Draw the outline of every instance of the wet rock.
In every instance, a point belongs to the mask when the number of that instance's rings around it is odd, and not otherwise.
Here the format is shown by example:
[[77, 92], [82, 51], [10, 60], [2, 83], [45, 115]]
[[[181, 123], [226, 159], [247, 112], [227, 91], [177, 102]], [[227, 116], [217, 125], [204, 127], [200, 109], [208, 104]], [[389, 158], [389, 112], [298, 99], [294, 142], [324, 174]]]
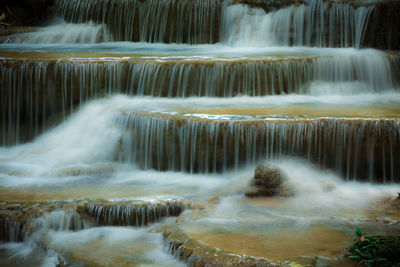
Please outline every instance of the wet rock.
[[335, 190], [335, 185], [331, 183], [324, 183], [323, 185], [322, 183], [322, 188], [324, 192], [331, 192]]
[[250, 187], [245, 193], [247, 197], [258, 197], [263, 196], [267, 197], [276, 196], [289, 196], [293, 195], [293, 191], [289, 187], [287, 184], [287, 179], [284, 173], [279, 167], [267, 164], [263, 164], [256, 167], [255, 171], [254, 176], [251, 182]]
[[399, 209], [400, 209], [400, 192], [398, 192], [398, 194], [397, 198], [392, 201], [391, 206], [396, 208]]

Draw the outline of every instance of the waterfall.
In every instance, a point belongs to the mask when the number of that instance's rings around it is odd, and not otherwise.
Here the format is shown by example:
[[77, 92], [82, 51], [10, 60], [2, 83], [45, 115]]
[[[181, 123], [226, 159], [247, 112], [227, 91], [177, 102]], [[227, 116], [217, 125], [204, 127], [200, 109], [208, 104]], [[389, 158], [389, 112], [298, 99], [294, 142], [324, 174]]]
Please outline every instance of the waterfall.
[[164, 202], [151, 204], [141, 203], [134, 203], [96, 204], [87, 204], [87, 213], [94, 216], [98, 224], [103, 225], [138, 226], [142, 226], [159, 221], [162, 218], [170, 216], [178, 216], [187, 206], [181, 201], [170, 201], [168, 202]]
[[22, 242], [25, 238], [26, 235], [24, 226], [22, 225], [18, 222], [10, 218], [0, 218], [0, 241], [13, 242]]
[[396, 30], [400, 24], [400, 3], [392, 0], [29, 0], [0, 2], [0, 212], [0, 265], [39, 266], [171, 266], [196, 265], [219, 266], [332, 265], [351, 264], [351, 258], [344, 255], [349, 234], [356, 226], [371, 231], [362, 235], [391, 241], [394, 225], [399, 225], [400, 156], [400, 52], [388, 48], [400, 49], [400, 35]]
[[[123, 93], [133, 95], [142, 95], [176, 97], [203, 96], [231, 97], [239, 95], [257, 96], [294, 93], [313, 93], [310, 86], [315, 81], [340, 82], [359, 81], [359, 93], [378, 92], [395, 88], [396, 84], [392, 76], [397, 77], [398, 72], [391, 73], [391, 64], [396, 66], [398, 57], [388, 57], [384, 54], [364, 52], [359, 54], [300, 58], [275, 60], [202, 61], [102, 61], [98, 62], [94, 61], [62, 60], [53, 61], [15, 60], [0, 60], [1, 81], [0, 102], [2, 133], [2, 144], [11, 144], [27, 141], [41, 133], [60, 119], [72, 113], [76, 107], [91, 99], [95, 99], [116, 93]], [[332, 92], [346, 93], [337, 86], [330, 86]], [[191, 83], [194, 79], [198, 83]]]
[[148, 0], [144, 1], [134, 0], [102, 0], [98, 1], [82, 0], [57, 0], [56, 4], [57, 16], [70, 22], [78, 23], [82, 23], [90, 21], [107, 25], [108, 30], [112, 33], [114, 39], [118, 41], [164, 42], [171, 43], [215, 43], [218, 39], [218, 24], [222, 7], [226, 5], [225, 1], [209, 0], [198, 1], [194, 0]]
[[34, 32], [15, 34], [5, 38], [4, 43], [21, 43], [28, 44], [51, 43], [91, 43], [108, 42], [112, 40], [111, 37], [103, 25], [96, 25], [90, 22], [85, 24], [76, 24], [60, 22], [57, 24], [52, 26], [44, 27]]
[[45, 230], [64, 231], [77, 231], [89, 228], [90, 224], [81, 218], [81, 216], [75, 211], [69, 211], [60, 210], [47, 213], [42, 216], [34, 221], [33, 225], [36, 232], [41, 229]]
[[278, 11], [267, 13], [260, 9], [254, 8], [250, 8], [246, 5], [234, 5], [230, 6], [224, 10], [222, 27], [221, 32], [221, 41], [232, 45], [265, 46], [278, 45], [291, 46], [346, 47], [351, 47], [360, 48], [368, 24], [368, 20], [375, 6], [370, 6], [354, 8], [352, 5], [346, 4], [325, 2], [317, 0], [313, 0], [305, 4], [279, 9]]
[[361, 180], [376, 181], [373, 177], [381, 177], [382, 182], [398, 181], [400, 174], [395, 167], [400, 159], [395, 152], [400, 147], [400, 121], [396, 119], [368, 119], [334, 118], [251, 120], [212, 120], [178, 117], [166, 115], [150, 115], [146, 113], [125, 111], [115, 117], [115, 123], [121, 127], [130, 130], [125, 135], [122, 141], [124, 158], [137, 164], [145, 169], [174, 170], [193, 172], [211, 172], [224, 171], [232, 167], [236, 169], [242, 164], [254, 164], [260, 160], [281, 158], [285, 155], [296, 155], [301, 156], [324, 167], [333, 169], [348, 180]]
[[60, 22], [56, 25], [43, 28], [36, 32], [19, 34], [5, 38], [1, 42], [14, 43], [88, 43], [118, 41], [149, 42], [156, 43], [183, 43], [194, 44], [221, 43], [238, 46], [276, 46], [280, 45], [289, 46], [350, 47], [360, 48], [369, 23], [369, 19], [374, 9], [374, 5], [370, 5], [355, 7], [351, 4], [326, 2], [321, 0], [310, 0], [303, 4], [290, 6], [266, 13], [263, 9], [244, 4], [235, 4], [230, 0], [144, 0], [101, 0], [97, 1], [83, 0], [56, 0], [56, 14]]

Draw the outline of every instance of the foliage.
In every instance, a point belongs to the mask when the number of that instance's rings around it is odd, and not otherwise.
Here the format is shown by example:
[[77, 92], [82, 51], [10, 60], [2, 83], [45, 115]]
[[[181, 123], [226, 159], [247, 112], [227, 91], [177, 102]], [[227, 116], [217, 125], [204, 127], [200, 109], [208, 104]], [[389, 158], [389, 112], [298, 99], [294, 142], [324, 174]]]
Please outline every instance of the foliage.
[[350, 249], [351, 254], [348, 258], [358, 260], [360, 264], [368, 267], [373, 266], [391, 266], [390, 262], [385, 258], [378, 256], [379, 252], [383, 247], [383, 241], [380, 237], [376, 236], [371, 236], [367, 233], [363, 232], [357, 227], [355, 232], [356, 236], [352, 239], [353, 243]]

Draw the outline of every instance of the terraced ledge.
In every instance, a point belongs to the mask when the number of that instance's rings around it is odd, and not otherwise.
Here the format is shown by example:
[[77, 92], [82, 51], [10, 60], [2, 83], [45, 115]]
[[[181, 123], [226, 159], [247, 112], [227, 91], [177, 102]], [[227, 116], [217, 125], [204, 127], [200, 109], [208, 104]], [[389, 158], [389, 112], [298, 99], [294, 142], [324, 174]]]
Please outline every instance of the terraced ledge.
[[161, 200], [159, 201], [135, 201], [117, 202], [95, 201], [86, 201], [70, 202], [66, 201], [54, 202], [2, 202], [0, 206], [0, 240], [10, 242], [22, 242], [36, 230], [43, 227], [58, 230], [70, 230], [75, 231], [97, 225], [117, 226], [143, 226], [169, 216], [177, 216], [184, 210], [190, 207], [190, 204], [181, 200], [171, 200], [165, 201]]
[[65, 202], [60, 203], [52, 202], [2, 202], [0, 205], [0, 240], [10, 242], [21, 242], [32, 233], [34, 225], [34, 221], [47, 213], [60, 209], [68, 211], [75, 206], [73, 204]]
[[211, 119], [186, 116], [121, 111], [115, 118], [115, 125], [127, 130], [121, 141], [121, 157], [134, 162], [145, 169], [153, 168], [160, 170], [178, 170], [192, 172], [216, 172], [223, 171], [229, 168], [236, 168], [244, 164], [254, 164], [259, 160], [279, 158], [286, 156], [300, 156], [325, 168], [332, 169], [347, 179], [366, 180], [372, 182], [399, 181], [400, 177], [399, 169], [395, 167], [400, 161], [396, 151], [400, 150], [400, 120], [396, 118], [372, 118], [344, 117], [340, 118], [318, 116], [307, 118], [275, 118], [267, 116], [263, 118], [250, 118], [244, 115], [233, 116], [229, 119]]
[[168, 201], [146, 202], [121, 202], [89, 203], [85, 203], [77, 208], [85, 213], [90, 215], [95, 218], [97, 224], [101, 225], [124, 226], [142, 226], [156, 222], [165, 217], [174, 216], [179, 216], [185, 209], [190, 207], [190, 204], [184, 201], [178, 200], [172, 200]]
[[290, 266], [289, 263], [275, 263], [265, 258], [246, 256], [248, 255], [238, 255], [219, 249], [206, 246], [201, 244], [195, 240], [191, 239], [175, 227], [168, 226], [163, 228], [162, 230], [165, 241], [169, 247], [169, 252], [176, 257], [186, 262], [190, 266], [196, 267], [203, 266], [214, 266], [218, 267], [233, 266], [252, 266], [256, 267], [283, 266]]
[[308, 87], [313, 81], [340, 82], [351, 82], [356, 81], [365, 83], [367, 92], [396, 88], [400, 81], [400, 57], [395, 53], [372, 55], [357, 54], [353, 56], [339, 55], [294, 57], [256, 60], [252, 59], [242, 60], [166, 60], [125, 58], [121, 55], [112, 56], [108, 55], [85, 55], [93, 58], [87, 58], [83, 55], [74, 55], [82, 58], [66, 58], [55, 60], [59, 54], [43, 53], [2, 54], [7, 58], [0, 59], [0, 111], [1, 145], [8, 145], [29, 141], [34, 137], [60, 121], [77, 107], [89, 100], [120, 93], [131, 95], [146, 95], [162, 97], [187, 97], [194, 96], [229, 97], [241, 95], [258, 96], [292, 93], [307, 93]]

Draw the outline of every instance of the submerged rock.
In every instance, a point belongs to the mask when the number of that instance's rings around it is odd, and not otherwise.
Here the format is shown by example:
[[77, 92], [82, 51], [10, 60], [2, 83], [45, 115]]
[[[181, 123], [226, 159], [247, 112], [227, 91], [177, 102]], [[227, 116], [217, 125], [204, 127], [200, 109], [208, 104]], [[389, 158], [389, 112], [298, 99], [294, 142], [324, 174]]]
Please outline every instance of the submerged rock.
[[285, 174], [279, 167], [267, 164], [263, 164], [257, 166], [254, 173], [254, 176], [251, 182], [250, 187], [245, 193], [247, 197], [256, 197], [263, 196], [267, 197], [276, 196], [289, 196], [294, 194], [287, 184], [287, 178]]
[[400, 209], [400, 192], [398, 192], [398, 194], [397, 198], [392, 201], [391, 206], [395, 207], [396, 208]]

